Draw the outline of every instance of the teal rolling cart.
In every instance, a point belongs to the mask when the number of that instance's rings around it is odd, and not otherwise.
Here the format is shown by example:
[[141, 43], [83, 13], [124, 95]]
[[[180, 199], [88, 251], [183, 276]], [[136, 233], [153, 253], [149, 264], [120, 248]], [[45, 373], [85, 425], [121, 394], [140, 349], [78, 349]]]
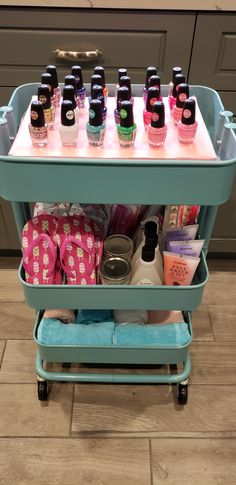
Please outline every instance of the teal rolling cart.
[[[7, 155], [7, 144], [2, 137], [0, 161], [0, 195], [11, 202], [20, 236], [24, 225], [31, 216], [29, 202], [65, 201], [89, 203], [157, 204], [198, 204], [202, 206], [199, 221], [199, 237], [206, 240], [201, 256], [201, 261], [191, 286], [175, 287], [159, 286], [145, 287], [104, 285], [90, 286], [69, 286], [31, 285], [25, 282], [22, 264], [19, 270], [19, 276], [22, 283], [27, 303], [38, 311], [33, 335], [37, 346], [36, 367], [39, 400], [45, 400], [48, 396], [48, 382], [53, 380], [78, 382], [169, 383], [178, 384], [178, 402], [184, 405], [187, 401], [187, 386], [191, 368], [190, 363], [189, 348], [192, 338], [191, 313], [200, 303], [208, 275], [206, 259], [209, 242], [218, 206], [229, 199], [236, 170], [236, 137], [230, 112], [225, 111], [219, 96], [214, 90], [203, 86], [191, 86], [191, 93], [197, 97], [198, 103], [217, 155], [217, 160], [144, 160], [61, 158], [36, 158], [12, 157]], [[47, 308], [57, 308], [59, 303], [60, 308], [107, 309], [181, 309], [188, 327], [189, 337], [185, 345], [172, 345], [166, 344], [149, 346], [52, 345], [43, 345], [39, 342], [37, 332], [43, 310]], [[60, 372], [49, 372], [45, 367], [45, 362], [149, 365], [170, 364], [181, 364], [181, 370], [177, 373], [157, 374], [84, 373]], [[39, 84], [27, 84], [17, 88], [8, 103], [13, 107], [14, 117], [17, 127]], [[133, 96], [142, 96], [142, 86], [135, 85]], [[167, 96], [167, 86], [162, 86], [162, 95]], [[110, 93], [114, 94], [114, 86], [109, 85]]]

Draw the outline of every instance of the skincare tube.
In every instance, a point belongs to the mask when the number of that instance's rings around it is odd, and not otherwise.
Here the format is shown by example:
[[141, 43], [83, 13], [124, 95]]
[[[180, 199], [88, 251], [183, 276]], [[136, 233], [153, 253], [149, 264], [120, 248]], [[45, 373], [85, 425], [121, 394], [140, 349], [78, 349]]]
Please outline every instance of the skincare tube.
[[165, 285], [176, 286], [187, 286], [191, 285], [194, 274], [200, 261], [200, 258], [196, 258], [188, 256], [182, 256], [182, 255], [164, 251], [163, 253], [164, 261], [164, 279]]
[[197, 224], [193, 224], [195, 225], [189, 225], [171, 229], [166, 230], [166, 245], [169, 240], [173, 241], [178, 241], [191, 240], [195, 239], [198, 229], [199, 225]]
[[183, 255], [195, 257], [199, 257], [205, 240], [189, 240], [185, 241], [168, 241], [167, 246], [167, 251]]

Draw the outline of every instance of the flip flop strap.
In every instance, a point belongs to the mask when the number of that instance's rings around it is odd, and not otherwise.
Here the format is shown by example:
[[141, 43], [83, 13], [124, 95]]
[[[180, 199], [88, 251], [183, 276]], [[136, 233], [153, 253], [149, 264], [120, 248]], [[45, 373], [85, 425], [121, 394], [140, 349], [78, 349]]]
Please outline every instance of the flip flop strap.
[[[33, 265], [32, 263], [30, 264], [25, 263], [25, 259], [31, 255], [35, 246], [43, 240], [47, 240], [51, 253], [53, 260], [50, 262], [47, 275], [47, 277], [51, 276], [55, 268], [55, 265], [57, 256], [57, 252], [54, 244], [50, 237], [45, 233], [41, 233], [40, 235], [31, 242], [23, 256], [23, 266], [24, 268], [30, 276], [34, 276]], [[31, 268], [32, 266], [32, 270], [31, 272]]]
[[60, 259], [61, 265], [65, 272], [69, 277], [74, 277], [74, 275], [68, 268], [65, 264], [63, 259], [67, 246], [69, 242], [72, 242], [79, 247], [92, 256], [91, 262], [89, 263], [88, 261], [88, 270], [90, 274], [94, 268], [95, 260], [95, 256], [94, 252], [91, 252], [88, 248], [83, 242], [72, 235], [69, 235], [63, 242], [60, 249]]

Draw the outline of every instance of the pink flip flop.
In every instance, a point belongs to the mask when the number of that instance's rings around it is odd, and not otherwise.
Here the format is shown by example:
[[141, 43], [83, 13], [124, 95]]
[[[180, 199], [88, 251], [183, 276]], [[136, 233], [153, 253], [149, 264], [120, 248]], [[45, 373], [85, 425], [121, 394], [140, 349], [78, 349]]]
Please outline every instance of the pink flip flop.
[[62, 284], [62, 277], [60, 265], [57, 255], [57, 246], [55, 238], [57, 224], [57, 220], [54, 216], [43, 214], [33, 218], [25, 224], [22, 233], [23, 266], [25, 270], [25, 278], [28, 283], [33, 284]]

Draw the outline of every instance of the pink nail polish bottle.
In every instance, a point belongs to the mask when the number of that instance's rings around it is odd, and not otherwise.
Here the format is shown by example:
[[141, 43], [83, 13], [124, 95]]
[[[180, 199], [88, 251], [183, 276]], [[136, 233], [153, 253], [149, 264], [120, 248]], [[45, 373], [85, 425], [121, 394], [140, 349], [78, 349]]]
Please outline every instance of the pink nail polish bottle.
[[56, 96], [54, 90], [52, 76], [50, 73], [46, 72], [41, 75], [41, 84], [45, 84], [48, 86], [50, 94], [51, 100], [51, 104], [55, 111], [57, 106], [57, 101]]
[[173, 107], [176, 103], [176, 99], [177, 95], [178, 87], [180, 83], [185, 83], [185, 76], [182, 74], [176, 74], [175, 79], [174, 77], [174, 82], [173, 86], [172, 95], [168, 98], [171, 113], [172, 113]]
[[174, 79], [176, 75], [177, 74], [181, 74], [182, 72], [182, 68], [178, 66], [177, 66], [173, 68], [172, 73], [172, 81], [169, 83], [168, 88], [168, 97], [169, 99], [172, 95], [173, 87], [174, 83]]
[[159, 97], [159, 92], [157, 88], [154, 86], [148, 88], [148, 94], [146, 103], [146, 107], [143, 111], [143, 120], [145, 129], [146, 131], [149, 124], [150, 126], [152, 112], [153, 106], [155, 102], [159, 100], [158, 95]]
[[195, 115], [196, 109], [195, 101], [193, 98], [189, 98], [185, 101], [182, 113], [181, 121], [179, 121], [178, 126], [178, 137], [180, 142], [185, 144], [189, 144], [192, 143], [196, 134], [198, 123], [195, 119]]
[[147, 96], [149, 85], [149, 78], [153, 75], [157, 75], [157, 68], [155, 67], [148, 67], [146, 70], [146, 75], [145, 86], [143, 90], [143, 96], [144, 104], [146, 107]]
[[185, 83], [181, 83], [180, 85], [179, 83], [177, 94], [176, 103], [173, 108], [172, 114], [173, 116], [174, 123], [176, 126], [181, 119], [183, 107], [185, 102], [188, 97], [189, 99], [189, 85]]
[[163, 102], [159, 101], [158, 101], [154, 103], [152, 112], [151, 117], [151, 123], [147, 128], [149, 145], [152, 147], [156, 148], [161, 147], [164, 145], [166, 137], [167, 131], [167, 126], [165, 123], [165, 107]]
[[117, 91], [117, 103], [116, 108], [114, 111], [114, 113], [115, 123], [118, 124], [120, 123], [120, 116], [121, 102], [124, 101], [129, 101], [130, 99], [129, 88], [128, 90], [127, 86], [121, 86], [123, 87], [119, 87]]
[[56, 97], [56, 106], [58, 107], [60, 106], [61, 94], [60, 85], [59, 87], [58, 80], [57, 70], [56, 66], [52, 65], [48, 65], [46, 68], [46, 72], [50, 74], [51, 74], [52, 78], [53, 85], [55, 97]]
[[32, 145], [41, 147], [47, 145], [48, 141], [48, 131], [47, 127], [45, 123], [45, 117], [42, 103], [40, 101], [36, 100], [31, 102], [31, 108], [30, 115], [29, 132], [31, 137]]
[[149, 87], [153, 87], [153, 86], [157, 88], [159, 93], [158, 98], [159, 101], [162, 101], [161, 90], [161, 81], [159, 76], [157, 75], [152, 75], [149, 79]]
[[129, 93], [130, 97], [129, 98], [133, 105], [134, 101], [134, 99], [132, 95], [131, 81], [129, 76], [121, 76], [120, 81], [120, 87], [125, 86], [129, 89]]

